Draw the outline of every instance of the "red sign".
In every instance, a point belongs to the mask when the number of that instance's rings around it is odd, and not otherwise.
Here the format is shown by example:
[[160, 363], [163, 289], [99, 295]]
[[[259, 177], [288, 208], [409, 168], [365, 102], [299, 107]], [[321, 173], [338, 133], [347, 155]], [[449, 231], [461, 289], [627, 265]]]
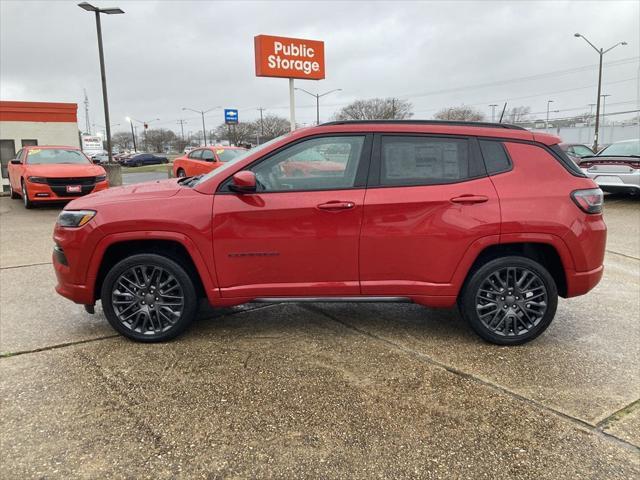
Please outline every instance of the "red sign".
[[292, 78], [321, 80], [325, 78], [324, 45], [322, 41], [300, 39], [263, 35], [259, 35], [254, 38], [255, 48], [255, 60], [256, 76]]

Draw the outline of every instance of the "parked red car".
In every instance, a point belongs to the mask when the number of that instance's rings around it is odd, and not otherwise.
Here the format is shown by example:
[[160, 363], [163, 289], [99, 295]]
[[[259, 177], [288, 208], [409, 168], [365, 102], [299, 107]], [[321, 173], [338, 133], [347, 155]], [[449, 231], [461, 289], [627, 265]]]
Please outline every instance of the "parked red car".
[[173, 177], [188, 177], [208, 173], [217, 168], [243, 154], [247, 150], [239, 147], [219, 146], [209, 146], [207, 147], [197, 148], [190, 151], [184, 155], [175, 159], [173, 163]]
[[60, 202], [109, 188], [106, 173], [101, 166], [95, 165], [85, 156], [79, 148], [66, 146], [26, 146], [17, 153], [16, 157], [8, 166], [8, 173], [11, 191], [11, 198], [22, 198], [25, 208], [32, 208], [34, 204], [55, 201]]
[[[108, 321], [119, 333], [139, 341], [162, 341], [180, 334], [195, 317], [199, 297], [206, 297], [213, 306], [228, 306], [253, 301], [410, 301], [432, 307], [459, 307], [463, 316], [481, 337], [493, 343], [511, 345], [529, 341], [545, 331], [555, 315], [558, 298], [586, 294], [602, 277], [606, 230], [602, 215], [603, 193], [558, 147], [559, 138], [501, 124], [422, 121], [382, 122], [333, 122], [293, 132], [245, 153], [207, 174], [114, 189], [71, 202], [60, 215], [54, 233], [54, 263], [59, 293], [91, 310], [99, 298]], [[340, 151], [345, 165], [340, 174], [287, 176], [281, 167], [302, 152]]]

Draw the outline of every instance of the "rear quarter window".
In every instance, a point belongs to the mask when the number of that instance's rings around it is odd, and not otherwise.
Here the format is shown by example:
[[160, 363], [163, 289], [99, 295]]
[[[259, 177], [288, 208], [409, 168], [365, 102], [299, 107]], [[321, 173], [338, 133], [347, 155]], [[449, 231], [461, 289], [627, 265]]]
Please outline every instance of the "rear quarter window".
[[480, 148], [486, 168], [488, 174], [490, 175], [504, 172], [510, 170], [512, 166], [511, 161], [502, 142], [493, 140], [479, 140]]

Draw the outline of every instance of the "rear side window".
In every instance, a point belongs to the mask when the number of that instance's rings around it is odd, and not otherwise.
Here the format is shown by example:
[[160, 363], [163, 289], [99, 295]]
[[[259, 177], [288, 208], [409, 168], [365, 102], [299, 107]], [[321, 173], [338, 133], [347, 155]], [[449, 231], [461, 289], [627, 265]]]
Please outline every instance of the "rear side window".
[[483, 174], [471, 160], [471, 154], [468, 140], [453, 138], [439, 138], [423, 136], [386, 136], [381, 137], [381, 167], [380, 184], [384, 186], [405, 185], [426, 185], [448, 183], [452, 183], [479, 176]]
[[511, 166], [510, 160], [502, 143], [498, 141], [484, 140], [479, 140], [479, 144], [488, 175], [504, 172], [510, 170]]
[[188, 154], [188, 158], [193, 159], [201, 159], [202, 157], [203, 150], [194, 150]]

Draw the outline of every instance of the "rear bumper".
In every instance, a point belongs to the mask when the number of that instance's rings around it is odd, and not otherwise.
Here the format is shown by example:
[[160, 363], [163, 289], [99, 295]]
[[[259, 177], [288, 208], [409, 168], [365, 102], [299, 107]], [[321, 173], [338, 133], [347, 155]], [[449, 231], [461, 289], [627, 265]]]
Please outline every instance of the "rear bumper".
[[583, 272], [577, 272], [572, 270], [566, 272], [567, 288], [567, 298], [583, 295], [593, 289], [600, 281], [603, 275], [604, 266], [602, 265], [592, 270]]
[[617, 191], [631, 191], [640, 192], [640, 170], [637, 170], [631, 173], [611, 172], [593, 172], [583, 168], [583, 172], [589, 176], [600, 187], [604, 190], [612, 192]]

